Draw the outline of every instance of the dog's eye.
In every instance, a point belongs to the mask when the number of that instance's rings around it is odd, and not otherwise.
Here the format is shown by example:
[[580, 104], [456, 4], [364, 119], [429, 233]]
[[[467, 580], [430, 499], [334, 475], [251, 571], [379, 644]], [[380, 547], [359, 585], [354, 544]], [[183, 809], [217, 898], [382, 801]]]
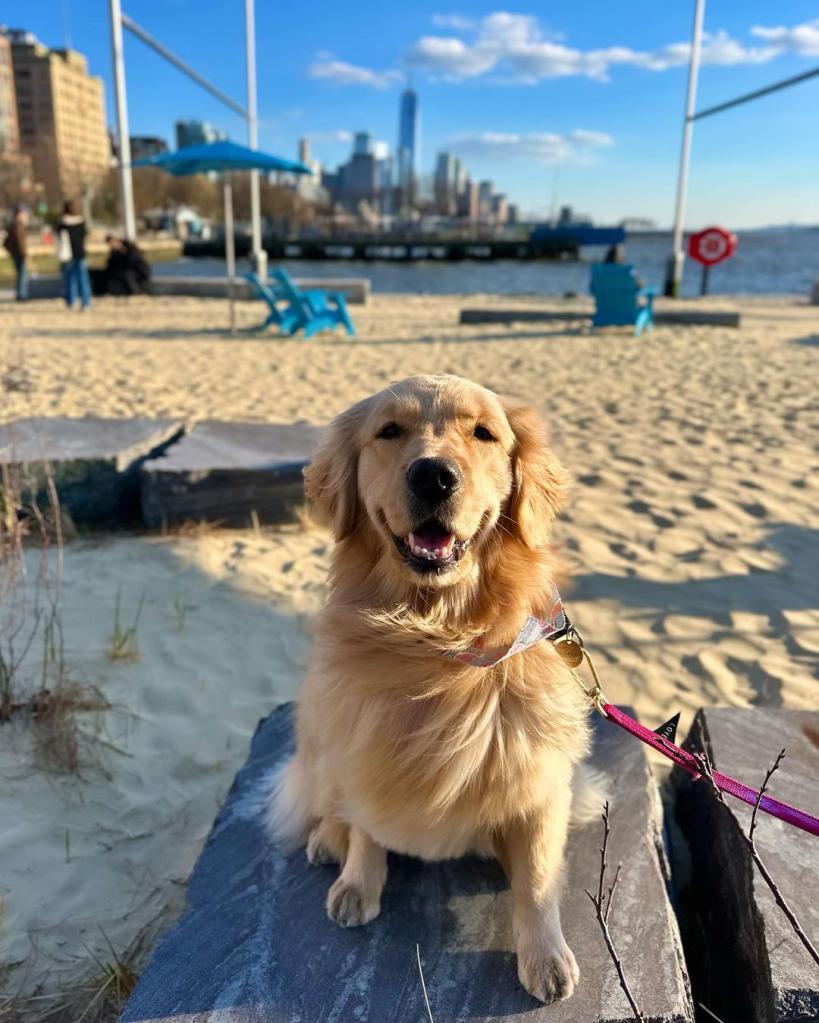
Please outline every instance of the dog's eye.
[[377, 439], [394, 439], [401, 435], [402, 432], [400, 427], [395, 422], [391, 422], [383, 426], [377, 435]]
[[474, 436], [478, 439], [485, 442], [491, 442], [496, 440], [495, 436], [484, 426], [478, 424], [474, 430]]

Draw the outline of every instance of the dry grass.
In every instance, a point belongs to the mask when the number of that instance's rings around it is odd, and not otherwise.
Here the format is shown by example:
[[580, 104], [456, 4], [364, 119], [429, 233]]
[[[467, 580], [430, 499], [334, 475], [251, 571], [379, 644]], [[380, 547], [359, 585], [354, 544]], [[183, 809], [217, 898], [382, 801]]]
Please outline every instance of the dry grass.
[[95, 964], [96, 970], [70, 990], [46, 995], [14, 996], [0, 997], [0, 1023], [116, 1023], [133, 991], [138, 980], [140, 967], [155, 935], [156, 927], [153, 923], [144, 929], [124, 952], [118, 953], [105, 933], [101, 932], [108, 950], [102, 957], [86, 947], [88, 962]]
[[102, 713], [111, 707], [99, 689], [92, 684], [80, 685], [66, 682], [53, 692], [47, 689], [40, 690], [32, 699], [29, 706], [32, 729], [32, 738], [35, 764], [41, 769], [52, 773], [81, 775], [90, 771], [103, 771], [100, 754], [103, 744], [100, 735]]
[[173, 539], [177, 538], [188, 539], [204, 539], [222, 532], [227, 528], [222, 521], [198, 520], [189, 520], [169, 526], [164, 525], [161, 531], [162, 539]]
[[[0, 466], [0, 726], [19, 720], [30, 726], [35, 766], [49, 772], [75, 774], [102, 767], [99, 754], [101, 715], [110, 706], [97, 686], [72, 682], [67, 665], [61, 613], [63, 550], [67, 530], [71, 527], [60, 504], [53, 475], [48, 462], [25, 464], [12, 461]], [[126, 649], [135, 647], [135, 623], [123, 636]], [[31, 656], [40, 647], [39, 663]]]
[[139, 648], [137, 632], [145, 597], [144, 592], [140, 597], [132, 623], [124, 627], [121, 620], [121, 593], [118, 589], [115, 600], [113, 629], [108, 649], [108, 658], [113, 661], [124, 660], [133, 661], [139, 659]]
[[[28, 465], [13, 463], [0, 465], [0, 724], [10, 721], [13, 713], [26, 701], [22, 694], [31, 688], [33, 680], [25, 677], [24, 666], [35, 643], [42, 639], [44, 650], [41, 687], [45, 687], [46, 675], [56, 676], [56, 685], [60, 684], [64, 670], [64, 654], [61, 619], [61, 597], [63, 536], [63, 518], [51, 469], [47, 462]], [[36, 557], [27, 557], [27, 548], [37, 549]]]

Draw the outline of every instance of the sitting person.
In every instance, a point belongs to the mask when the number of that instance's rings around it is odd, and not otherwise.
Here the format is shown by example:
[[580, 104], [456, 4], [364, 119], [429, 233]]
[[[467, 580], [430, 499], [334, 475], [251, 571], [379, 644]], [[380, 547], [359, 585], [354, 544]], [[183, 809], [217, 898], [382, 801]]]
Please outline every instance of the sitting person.
[[109, 246], [109, 257], [104, 271], [105, 291], [110, 295], [121, 296], [147, 293], [151, 275], [150, 266], [138, 246], [133, 242], [108, 235], [106, 241]]
[[[604, 257], [603, 263], [608, 264], [615, 264], [622, 265], [626, 264], [625, 250], [623, 245], [618, 243], [611, 246]], [[645, 281], [634, 271], [633, 276], [638, 289], [645, 287]]]

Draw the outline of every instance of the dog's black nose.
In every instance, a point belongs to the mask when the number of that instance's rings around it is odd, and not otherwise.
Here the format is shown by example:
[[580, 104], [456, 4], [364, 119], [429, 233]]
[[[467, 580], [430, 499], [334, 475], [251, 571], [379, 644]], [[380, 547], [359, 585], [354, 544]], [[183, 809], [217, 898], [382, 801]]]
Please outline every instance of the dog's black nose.
[[432, 505], [442, 504], [460, 487], [462, 477], [458, 466], [450, 460], [442, 458], [421, 458], [412, 463], [408, 468], [406, 476], [409, 489], [414, 496]]

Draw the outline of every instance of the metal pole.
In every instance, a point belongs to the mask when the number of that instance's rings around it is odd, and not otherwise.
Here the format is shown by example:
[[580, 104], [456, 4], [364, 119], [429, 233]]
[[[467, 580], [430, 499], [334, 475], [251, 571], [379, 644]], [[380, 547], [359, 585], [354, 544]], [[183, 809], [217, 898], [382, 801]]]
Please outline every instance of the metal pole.
[[[246, 55], [247, 85], [247, 108], [248, 142], [249, 148], [258, 149], [257, 93], [256, 84], [255, 25], [254, 0], [245, 0]], [[252, 235], [252, 258], [254, 270], [262, 279], [266, 279], [266, 254], [262, 248], [260, 202], [260, 178], [258, 170], [251, 170], [250, 176], [251, 223]]]
[[732, 100], [724, 102], [698, 112], [693, 116], [692, 120], [697, 120], [734, 107], [755, 99], [771, 94], [782, 89], [787, 88], [819, 75], [819, 66], [808, 71], [740, 96]]
[[226, 267], [228, 282], [229, 312], [229, 323], [231, 336], [235, 333], [234, 286], [235, 266], [235, 245], [232, 191], [232, 187], [227, 177], [224, 178], [224, 219]]
[[112, 55], [117, 115], [118, 149], [118, 162], [123, 228], [126, 239], [133, 241], [136, 237], [136, 231], [131, 170], [131, 157], [124, 64], [122, 33], [122, 17], [120, 0], [109, 0]]
[[127, 14], [122, 14], [121, 18], [122, 26], [170, 63], [243, 118], [247, 118], [248, 112], [238, 103], [188, 65], [130, 18]]
[[665, 295], [679, 297], [681, 287], [684, 255], [682, 247], [683, 226], [693, 123], [695, 111], [697, 84], [704, 14], [705, 0], [695, 0], [695, 11], [687, 89], [686, 107], [678, 178], [672, 251], [668, 264], [665, 286]]

